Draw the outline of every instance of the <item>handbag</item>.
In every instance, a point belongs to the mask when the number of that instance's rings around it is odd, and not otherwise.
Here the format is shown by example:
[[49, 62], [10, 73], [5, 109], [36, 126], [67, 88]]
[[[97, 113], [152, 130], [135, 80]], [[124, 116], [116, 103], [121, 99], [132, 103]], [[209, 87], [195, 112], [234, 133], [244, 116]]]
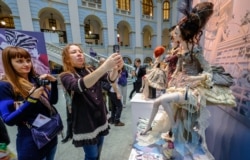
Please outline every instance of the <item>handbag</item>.
[[39, 127], [36, 127], [29, 124], [27, 122], [25, 123], [28, 128], [30, 128], [32, 135], [34, 141], [38, 148], [39, 150], [47, 144], [60, 133], [61, 133], [63, 129], [63, 125], [62, 120], [58, 112], [55, 107], [51, 105], [47, 99], [48, 98], [43, 97], [42, 95], [39, 100], [42, 103], [50, 110], [50, 120], [46, 123]]
[[111, 87], [112, 87], [110, 83], [105, 81], [101, 81], [101, 85], [102, 89], [104, 89], [106, 91], [110, 91]]
[[39, 127], [30, 126], [32, 127], [30, 127], [33, 139], [38, 148], [39, 149], [40, 149], [46, 145], [48, 143], [60, 133], [61, 133], [63, 129], [63, 124], [60, 115], [57, 113], [50, 117], [51, 120], [43, 125]]

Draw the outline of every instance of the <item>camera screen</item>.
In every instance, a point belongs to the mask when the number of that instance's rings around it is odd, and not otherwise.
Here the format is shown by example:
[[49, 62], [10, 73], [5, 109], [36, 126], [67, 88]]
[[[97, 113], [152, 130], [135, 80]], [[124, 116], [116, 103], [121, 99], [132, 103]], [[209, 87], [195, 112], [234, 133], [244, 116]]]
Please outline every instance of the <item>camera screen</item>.
[[113, 53], [119, 53], [120, 51], [120, 46], [118, 45], [113, 45]]

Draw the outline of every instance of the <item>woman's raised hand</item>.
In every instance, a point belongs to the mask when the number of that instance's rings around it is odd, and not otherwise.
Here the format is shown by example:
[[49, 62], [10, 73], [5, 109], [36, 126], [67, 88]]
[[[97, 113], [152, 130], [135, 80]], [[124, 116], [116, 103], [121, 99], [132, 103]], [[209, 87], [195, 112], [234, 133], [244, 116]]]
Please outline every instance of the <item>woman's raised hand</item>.
[[108, 70], [115, 69], [113, 70], [118, 70], [122, 69], [123, 65], [124, 64], [123, 59], [121, 55], [117, 53], [113, 53], [112, 55], [108, 57], [106, 61], [104, 62], [103, 67], [104, 67]]

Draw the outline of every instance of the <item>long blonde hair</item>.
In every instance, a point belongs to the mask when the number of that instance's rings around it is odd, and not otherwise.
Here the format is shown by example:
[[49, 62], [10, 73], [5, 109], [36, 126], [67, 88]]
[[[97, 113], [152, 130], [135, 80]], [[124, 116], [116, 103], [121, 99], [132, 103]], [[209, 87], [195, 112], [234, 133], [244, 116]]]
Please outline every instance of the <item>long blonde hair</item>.
[[[2, 52], [2, 59], [5, 75], [3, 79], [3, 80], [8, 81], [11, 85], [13, 89], [15, 95], [21, 94], [20, 95], [24, 98], [25, 98], [29, 95], [29, 91], [32, 89], [33, 85], [32, 83], [20, 76], [17, 72], [13, 67], [11, 61], [11, 59], [14, 59], [18, 57], [23, 58], [31, 58], [30, 54], [25, 50], [23, 48], [12, 46], [8, 46], [10, 47], [6, 47]], [[33, 67], [33, 63], [31, 66], [31, 70], [28, 75], [29, 77], [36, 76], [36, 73]]]

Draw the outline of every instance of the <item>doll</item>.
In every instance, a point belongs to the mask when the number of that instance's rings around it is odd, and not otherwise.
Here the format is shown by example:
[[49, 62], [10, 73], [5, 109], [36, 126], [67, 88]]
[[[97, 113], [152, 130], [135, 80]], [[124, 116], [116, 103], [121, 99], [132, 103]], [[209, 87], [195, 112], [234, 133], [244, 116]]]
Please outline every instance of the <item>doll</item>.
[[172, 159], [174, 156], [173, 157], [174, 147], [174, 141], [175, 139], [172, 131], [167, 131], [169, 132], [163, 133], [161, 134], [161, 138], [165, 140], [166, 144], [165, 142], [162, 147], [164, 156], [168, 159]]
[[142, 95], [142, 99], [155, 98], [156, 98], [156, 90], [162, 90], [166, 89], [166, 84], [167, 84], [165, 71], [161, 68], [161, 63], [160, 58], [163, 53], [164, 53], [165, 49], [165, 48], [161, 46], [157, 46], [154, 51], [154, 55], [155, 61], [151, 70], [148, 71], [148, 72], [143, 78], [142, 86], [141, 91], [143, 91]]
[[[203, 96], [202, 90], [209, 89], [211, 88], [210, 83], [212, 79], [211, 69], [210, 66], [203, 56], [202, 50], [198, 43], [202, 34], [202, 30], [208, 20], [213, 12], [213, 4], [209, 2], [201, 2], [195, 6], [192, 10], [188, 8], [183, 12], [185, 15], [175, 27], [173, 36], [175, 40], [180, 42], [180, 50], [176, 69], [172, 76], [167, 88], [166, 93], [154, 100], [153, 107], [148, 125], [142, 135], [147, 134], [147, 132], [151, 130], [151, 124], [161, 104], [169, 117], [172, 128], [171, 131], [178, 137], [183, 137], [185, 138], [176, 139], [180, 142], [189, 142], [197, 146], [201, 146], [201, 147], [210, 160], [214, 158], [207, 149], [205, 138], [205, 131], [206, 125], [204, 125], [209, 116], [209, 113], [206, 109], [206, 97]], [[184, 109], [186, 114], [183, 118], [182, 123], [180, 123], [174, 118], [175, 112], [178, 108]], [[199, 128], [197, 132], [192, 128]], [[178, 128], [181, 124], [182, 131]], [[187, 4], [191, 4], [188, 1]], [[185, 130], [185, 133], [181, 132]], [[186, 149], [189, 150], [188, 146]]]

